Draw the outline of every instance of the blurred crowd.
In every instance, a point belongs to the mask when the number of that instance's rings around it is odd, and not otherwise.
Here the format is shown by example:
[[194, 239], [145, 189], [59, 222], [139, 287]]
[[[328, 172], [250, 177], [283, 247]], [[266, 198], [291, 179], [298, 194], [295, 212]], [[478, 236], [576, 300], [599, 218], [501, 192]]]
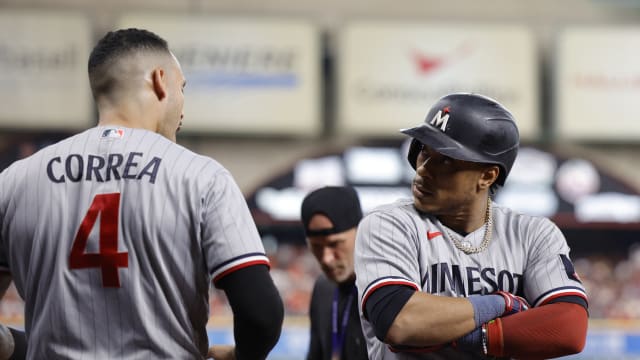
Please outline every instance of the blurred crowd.
[[[630, 248], [628, 256], [612, 256], [605, 253], [573, 258], [576, 270], [588, 292], [589, 298], [589, 311], [591, 319], [613, 319], [640, 320], [640, 245]], [[283, 298], [288, 316], [306, 315], [314, 280], [321, 270], [305, 246], [284, 245], [279, 247], [277, 254], [271, 254], [273, 267], [272, 273]], [[211, 301], [213, 315], [229, 315], [230, 311], [224, 300], [224, 294], [218, 291], [213, 291]]]
[[[599, 319], [640, 320], [640, 245], [631, 248], [627, 256], [609, 255], [605, 253], [579, 257], [574, 257], [574, 265], [588, 292], [590, 318]], [[306, 317], [315, 279], [321, 272], [318, 264], [305, 246], [281, 244], [269, 254], [272, 266], [271, 273], [284, 301], [287, 317]], [[0, 303], [0, 321], [12, 324], [21, 324], [23, 320], [23, 302], [12, 285]], [[227, 318], [232, 315], [223, 292], [212, 288], [210, 294], [211, 318]]]
[[[605, 252], [583, 256], [572, 256], [576, 270], [584, 284], [589, 296], [589, 311], [591, 319], [612, 319], [633, 320], [640, 319], [640, 244], [630, 248], [627, 255], [615, 255]], [[272, 265], [271, 274], [280, 292], [285, 305], [287, 315], [291, 317], [307, 315], [312, 290], [315, 279], [321, 272], [319, 266], [307, 248], [303, 245], [277, 244], [273, 246], [265, 246]], [[5, 140], [0, 147], [0, 171], [17, 159], [27, 156], [63, 136], [59, 135], [53, 138], [46, 136], [26, 140], [19, 137]], [[20, 324], [24, 323], [23, 312], [23, 302], [12, 285], [0, 303], [0, 321], [10, 324]], [[212, 318], [220, 317], [225, 318], [231, 316], [231, 311], [227, 303], [224, 293], [216, 289], [211, 289], [210, 300]]]
[[[321, 272], [318, 264], [306, 246], [292, 245], [285, 244], [278, 246], [276, 250], [267, 254], [272, 264], [271, 273], [275, 283], [280, 292], [288, 316], [307, 316], [308, 310], [314, 283], [316, 278]], [[211, 291], [210, 303], [212, 316], [231, 316], [231, 311], [226, 301], [226, 297], [222, 291], [215, 289]]]
[[640, 319], [640, 245], [632, 246], [627, 256], [607, 255], [603, 250], [603, 253], [574, 259], [574, 263], [577, 272], [581, 278], [589, 296], [589, 312], [591, 318], [602, 319], [606, 318], [619, 319]]

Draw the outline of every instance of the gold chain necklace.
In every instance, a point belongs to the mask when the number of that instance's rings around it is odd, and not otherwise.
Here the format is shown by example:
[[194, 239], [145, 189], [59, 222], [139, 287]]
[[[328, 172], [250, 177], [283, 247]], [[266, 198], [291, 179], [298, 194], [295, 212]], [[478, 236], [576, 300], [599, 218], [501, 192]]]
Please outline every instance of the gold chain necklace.
[[472, 254], [481, 252], [485, 250], [488, 246], [491, 240], [492, 228], [492, 203], [490, 198], [488, 198], [486, 211], [485, 218], [485, 232], [483, 240], [479, 247], [473, 247], [469, 241], [462, 242], [452, 235], [446, 226], [445, 231], [457, 249], [461, 250], [466, 254]]

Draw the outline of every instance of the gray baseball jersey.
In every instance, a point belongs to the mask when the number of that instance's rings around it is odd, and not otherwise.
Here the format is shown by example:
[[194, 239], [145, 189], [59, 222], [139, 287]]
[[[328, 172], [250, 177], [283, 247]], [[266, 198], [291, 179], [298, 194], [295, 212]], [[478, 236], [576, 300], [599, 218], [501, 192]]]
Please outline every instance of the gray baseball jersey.
[[262, 243], [243, 196], [229, 172], [213, 159], [198, 155], [151, 131], [118, 127], [96, 127], [43, 149], [29, 158], [16, 162], [0, 174], [0, 271], [10, 271], [18, 291], [25, 301], [25, 327], [28, 337], [30, 359], [192, 359], [205, 357], [208, 346], [206, 326], [209, 315], [208, 291], [212, 282], [237, 269], [254, 264], [269, 264]]
[[[362, 326], [367, 340], [370, 359], [473, 359], [473, 356], [451, 347], [446, 347], [438, 351], [423, 353], [409, 353], [395, 352], [375, 337], [372, 326], [362, 314], [368, 297], [379, 288], [390, 285], [405, 285], [420, 291], [443, 296], [464, 297], [475, 294], [486, 294], [502, 290], [525, 297], [532, 306], [539, 306], [559, 296], [577, 295], [586, 299], [586, 293], [569, 260], [569, 248], [560, 230], [549, 219], [519, 214], [497, 204], [493, 205], [493, 236], [487, 249], [479, 253], [468, 255], [457, 249], [448, 234], [462, 238], [433, 217], [418, 213], [413, 206], [413, 201], [408, 199], [378, 208], [363, 219], [358, 228], [355, 253], [355, 268], [359, 293]], [[478, 246], [482, 241], [486, 229], [482, 227], [464, 237], [474, 246]]]

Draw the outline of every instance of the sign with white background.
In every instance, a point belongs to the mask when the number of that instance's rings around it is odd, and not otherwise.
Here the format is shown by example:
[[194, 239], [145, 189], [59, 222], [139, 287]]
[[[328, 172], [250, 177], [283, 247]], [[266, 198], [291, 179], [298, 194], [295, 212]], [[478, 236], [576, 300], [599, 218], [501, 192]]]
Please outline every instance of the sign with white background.
[[87, 63], [91, 46], [91, 28], [87, 19], [82, 14], [63, 12], [28, 11], [15, 11], [3, 9], [0, 13], [0, 83], [0, 126], [9, 128], [64, 129], [81, 129], [93, 124], [92, 108], [93, 104], [87, 74]]
[[349, 23], [341, 32], [339, 38], [340, 46], [338, 71], [339, 87], [339, 131], [360, 135], [377, 135], [388, 136], [397, 135], [399, 129], [416, 126], [422, 122], [430, 107], [442, 96], [455, 92], [475, 92], [494, 98], [513, 113], [517, 121], [522, 138], [535, 139], [540, 133], [538, 109], [538, 62], [535, 42], [530, 30], [521, 26], [509, 25], [399, 23], [375, 21]]
[[312, 23], [296, 19], [193, 16], [172, 16], [146, 13], [125, 15], [119, 22], [119, 27], [136, 27], [150, 30], [167, 40], [171, 49], [179, 60], [186, 78], [184, 119], [182, 130], [240, 134], [317, 135], [322, 129], [320, 117], [320, 72], [319, 33]]
[[637, 141], [640, 135], [640, 107], [638, 106], [640, 97], [640, 27], [584, 27], [568, 28], [560, 34], [558, 41], [555, 100], [556, 108], [554, 119], [556, 126], [556, 135], [561, 139], [607, 141]]

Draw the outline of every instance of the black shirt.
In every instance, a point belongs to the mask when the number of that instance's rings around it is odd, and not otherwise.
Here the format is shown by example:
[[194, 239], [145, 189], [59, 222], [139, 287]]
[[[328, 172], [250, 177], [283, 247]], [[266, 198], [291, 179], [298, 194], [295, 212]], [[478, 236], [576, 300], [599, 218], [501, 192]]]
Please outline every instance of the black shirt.
[[[331, 360], [332, 350], [332, 305], [337, 284], [322, 275], [316, 281], [312, 295], [309, 313], [311, 325], [309, 351], [306, 360]], [[345, 338], [340, 360], [368, 360], [366, 342], [362, 332], [359, 315], [357, 294], [354, 294], [350, 309]], [[343, 314], [349, 295], [354, 293], [355, 282], [349, 282], [338, 287], [338, 328], [341, 328]]]

